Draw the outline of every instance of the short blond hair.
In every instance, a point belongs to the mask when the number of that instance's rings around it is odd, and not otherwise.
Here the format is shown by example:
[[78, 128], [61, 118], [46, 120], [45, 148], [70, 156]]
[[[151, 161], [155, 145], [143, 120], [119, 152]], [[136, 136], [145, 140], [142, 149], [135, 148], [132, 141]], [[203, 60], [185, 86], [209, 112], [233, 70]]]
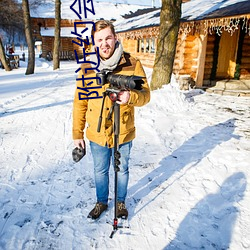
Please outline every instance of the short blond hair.
[[91, 35], [94, 37], [95, 32], [97, 32], [108, 27], [110, 28], [114, 36], [116, 35], [115, 33], [115, 29], [113, 24], [110, 21], [106, 20], [100, 20], [96, 22], [95, 25], [95, 29], [94, 31], [94, 27], [92, 28]]

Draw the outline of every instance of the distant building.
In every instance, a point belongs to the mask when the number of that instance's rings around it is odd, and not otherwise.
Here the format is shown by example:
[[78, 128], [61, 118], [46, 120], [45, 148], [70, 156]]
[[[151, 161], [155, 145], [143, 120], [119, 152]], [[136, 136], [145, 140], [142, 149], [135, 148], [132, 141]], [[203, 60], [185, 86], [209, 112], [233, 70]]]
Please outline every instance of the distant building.
[[[61, 60], [66, 59], [75, 59], [75, 51], [80, 59], [83, 55], [83, 48], [85, 48], [87, 53], [92, 47], [87, 45], [86, 37], [90, 37], [90, 32], [92, 27], [90, 22], [87, 26], [84, 24], [77, 24], [77, 27], [82, 30], [89, 28], [84, 33], [82, 38], [86, 43], [82, 43], [83, 47], [79, 45], [80, 41], [78, 40], [76, 35], [70, 32], [74, 32], [74, 24], [77, 22], [84, 22], [89, 21], [89, 22], [100, 19], [107, 19], [114, 22], [116, 19], [120, 19], [122, 15], [128, 14], [141, 8], [147, 8], [144, 6], [125, 4], [117, 4], [106, 2], [97, 2], [93, 1], [94, 13], [88, 13], [88, 18], [83, 18], [80, 21], [77, 14], [69, 8], [75, 2], [71, 0], [62, 0], [61, 11], [61, 32], [60, 57]], [[48, 1], [31, 10], [31, 18], [34, 42], [40, 42], [41, 50], [41, 57], [46, 58], [51, 60], [52, 58], [54, 40], [55, 12], [54, 14], [55, 5], [52, 1]], [[90, 38], [89, 40], [90, 44], [92, 42]], [[73, 39], [76, 43], [72, 42]], [[77, 3], [75, 9], [77, 9]]]

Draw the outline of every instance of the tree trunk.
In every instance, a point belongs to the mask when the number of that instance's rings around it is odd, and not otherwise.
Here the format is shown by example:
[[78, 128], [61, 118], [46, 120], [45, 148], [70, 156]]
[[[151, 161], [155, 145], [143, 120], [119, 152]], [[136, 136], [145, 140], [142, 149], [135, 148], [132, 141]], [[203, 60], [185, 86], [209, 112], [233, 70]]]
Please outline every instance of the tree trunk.
[[32, 35], [32, 31], [30, 17], [29, 4], [28, 0], [22, 0], [22, 6], [24, 18], [25, 34], [28, 47], [28, 63], [25, 75], [33, 74], [34, 73], [35, 63], [35, 56], [34, 43]]
[[60, 30], [61, 12], [61, 0], [55, 0], [55, 26], [54, 41], [53, 58], [53, 70], [60, 68], [59, 47], [60, 49]]
[[170, 83], [174, 60], [179, 28], [181, 13], [181, 6], [182, 0], [162, 0], [162, 5], [160, 17], [160, 26], [156, 56], [153, 71], [151, 84], [150, 85], [152, 90], [156, 89], [161, 88], [163, 84], [167, 84]]
[[5, 53], [3, 44], [2, 43], [1, 36], [0, 39], [0, 59], [1, 63], [6, 71], [10, 71], [11, 69], [7, 62]]

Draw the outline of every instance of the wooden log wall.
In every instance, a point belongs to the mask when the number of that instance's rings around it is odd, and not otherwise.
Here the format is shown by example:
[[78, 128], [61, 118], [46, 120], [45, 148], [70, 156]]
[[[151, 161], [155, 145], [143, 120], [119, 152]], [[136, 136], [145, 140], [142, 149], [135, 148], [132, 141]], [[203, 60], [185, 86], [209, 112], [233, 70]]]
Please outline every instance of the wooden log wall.
[[240, 79], [250, 79], [250, 37], [249, 35], [245, 35], [242, 48], [242, 56], [240, 68]]
[[[154, 64], [155, 57], [155, 53], [152, 53], [144, 51], [143, 52], [141, 51], [138, 52], [139, 41], [141, 42], [143, 41], [144, 43], [144, 38], [136, 40], [137, 39], [126, 39], [120, 38], [122, 39], [119, 39], [123, 46], [124, 51], [131, 53], [131, 55], [140, 60], [142, 64], [146, 67], [152, 68]], [[155, 40], [157, 40], [156, 38]]]
[[183, 53], [182, 53], [184, 49], [185, 43], [185, 36], [181, 35], [179, 35], [177, 41], [175, 57], [173, 68], [173, 73], [177, 75], [179, 74], [179, 72], [183, 67], [184, 60], [183, 55]]
[[194, 79], [196, 78], [197, 66], [197, 61], [199, 50], [198, 42], [197, 39], [198, 39], [197, 36], [193, 35], [188, 35], [185, 42], [184, 59], [184, 63], [183, 68], [180, 72], [180, 74], [186, 74], [190, 75], [191, 78]]
[[153, 68], [154, 64], [155, 56], [155, 54], [146, 53], [144, 54], [136, 53], [134, 56], [139, 59], [144, 66], [149, 68]]
[[184, 36], [180, 34], [178, 37], [176, 51], [173, 70], [173, 73], [177, 75], [177, 76], [184, 75], [189, 75], [192, 79], [196, 79], [197, 69], [197, 60], [199, 51], [198, 40], [197, 42], [198, 37], [194, 35], [190, 35]]
[[[53, 27], [55, 26], [55, 22], [54, 18], [31, 18], [33, 28], [37, 29], [37, 27]], [[74, 22], [77, 21], [81, 21], [79, 20], [75, 20], [61, 19], [61, 27], [72, 27], [74, 26]]]
[[[83, 57], [83, 47], [80, 46], [74, 43], [72, 43], [72, 38], [70, 38], [62, 37], [61, 39], [60, 52], [67, 52], [67, 55], [74, 58], [75, 56], [74, 50], [76, 50], [77, 54], [80, 59]], [[45, 58], [46, 58], [49, 53], [53, 53], [53, 51], [54, 37], [50, 37], [46, 36], [47, 37], [42, 37], [42, 57]], [[85, 47], [85, 51], [88, 52], [90, 51], [90, 48], [87, 48], [87, 47], [84, 43]], [[66, 58], [66, 53], [65, 56]]]
[[[155, 57], [155, 53], [157, 46], [157, 39], [159, 32], [159, 27], [151, 27], [147, 28], [144, 28], [136, 30], [126, 32], [122, 32], [117, 34], [119, 40], [122, 44], [125, 51], [129, 52], [132, 55], [140, 60], [142, 64], [146, 67], [152, 68], [154, 64]], [[153, 52], [152, 47], [155, 47]], [[149, 47], [147, 49], [143, 49], [147, 47]]]
[[212, 71], [213, 65], [214, 50], [215, 44], [215, 34], [212, 35], [208, 34], [207, 41], [207, 46], [206, 55], [204, 71], [204, 76], [203, 80], [205, 81], [206, 85], [209, 85], [210, 83], [210, 79]]
[[133, 39], [125, 40], [127, 39], [123, 39], [119, 41], [122, 43], [124, 51], [128, 52], [132, 54], [135, 54], [136, 53], [137, 41], [138, 40], [131, 40]]
[[[176, 54], [173, 69], [173, 73], [180, 75], [184, 75], [188, 74], [194, 79], [196, 78], [197, 68], [197, 59], [199, 50], [197, 41], [198, 37], [194, 35], [190, 35], [184, 36], [183, 34], [179, 34], [177, 42]], [[131, 39], [123, 34], [123, 35], [118, 36], [123, 46], [124, 50], [130, 53], [135, 57], [139, 59], [145, 67], [153, 68], [154, 64], [156, 47], [157, 43], [157, 39], [155, 38], [155, 49], [154, 53], [149, 53], [151, 52], [144, 50], [146, 49], [140, 50], [139, 48], [141, 43], [145, 44], [144, 45], [144, 49], [148, 39], [151, 43], [150, 39], [154, 39], [149, 33], [143, 33], [142, 30], [139, 37], [133, 36], [133, 39]]]
[[[48, 54], [53, 52], [54, 37], [52, 35], [51, 37], [47, 36], [42, 37], [40, 33], [40, 28], [45, 28], [54, 27], [54, 22], [55, 24], [54, 18], [32, 18], [33, 36], [36, 40], [41, 40], [42, 42], [42, 58], [46, 58]], [[74, 38], [61, 37], [61, 40], [60, 51], [63, 56], [64, 53], [66, 58], [66, 53], [70, 57], [74, 56], [74, 50], [78, 51], [77, 52], [77, 54], [81, 59], [83, 56], [83, 47], [80, 46], [74, 43], [72, 43], [72, 39], [76, 41], [78, 39]], [[61, 27], [72, 27], [72, 32], [74, 25], [75, 21], [81, 21], [79, 20], [72, 20], [62, 19], [61, 22]], [[87, 51], [87, 47], [84, 43], [84, 46], [87, 52], [92, 48], [90, 47]], [[80, 24], [82, 25], [78, 25], [78, 27], [80, 26], [85, 27], [85, 24]]]
[[54, 39], [53, 37], [42, 37], [42, 57], [45, 58], [47, 57], [48, 53], [53, 51], [53, 47]]

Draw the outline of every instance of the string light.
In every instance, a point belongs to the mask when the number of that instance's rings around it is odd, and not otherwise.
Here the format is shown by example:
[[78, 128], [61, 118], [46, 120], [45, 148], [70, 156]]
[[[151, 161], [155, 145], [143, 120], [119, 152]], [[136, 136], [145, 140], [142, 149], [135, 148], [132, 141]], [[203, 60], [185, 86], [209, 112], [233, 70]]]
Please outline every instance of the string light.
[[[186, 36], [191, 33], [199, 33], [203, 32], [204, 35], [213, 34], [213, 32], [220, 36], [224, 31], [229, 32], [232, 37], [235, 31], [239, 29], [240, 21], [242, 19], [242, 30], [245, 30], [246, 34], [250, 35], [250, 17], [248, 14], [247, 16], [233, 17], [219, 18], [215, 19], [203, 20], [199, 21], [183, 22], [180, 23], [179, 34], [183, 34]], [[155, 26], [153, 27], [141, 28], [141, 29], [118, 33], [119, 38], [130, 39], [134, 40], [135, 39], [140, 39], [146, 36], [149, 37], [153, 37], [158, 38], [159, 34], [159, 26]]]
[[180, 24], [179, 34], [183, 34], [188, 35], [190, 32], [199, 33], [203, 32], [204, 35], [211, 34], [214, 32], [218, 35], [220, 36], [221, 35], [223, 31], [229, 32], [231, 36], [233, 35], [235, 31], [239, 29], [240, 20], [243, 20], [242, 28], [249, 36], [250, 34], [250, 17], [248, 16], [240, 16], [242, 17], [221, 18], [206, 20], [201, 21], [197, 22], [184, 22]]

